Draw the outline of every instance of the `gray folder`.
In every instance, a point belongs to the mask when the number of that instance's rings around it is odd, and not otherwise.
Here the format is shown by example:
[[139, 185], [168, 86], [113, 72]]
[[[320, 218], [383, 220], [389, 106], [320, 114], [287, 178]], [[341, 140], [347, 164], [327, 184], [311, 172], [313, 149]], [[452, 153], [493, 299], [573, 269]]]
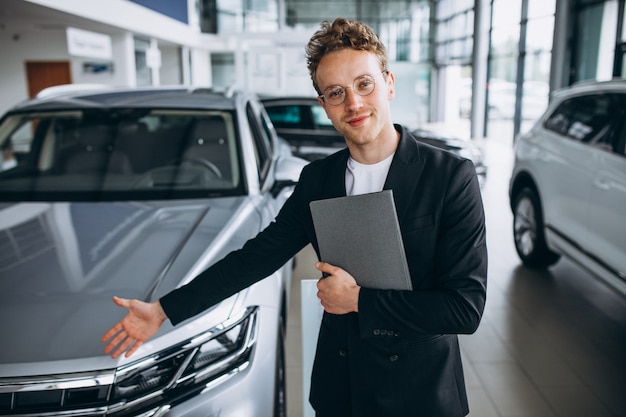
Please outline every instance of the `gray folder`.
[[352, 275], [360, 286], [369, 288], [403, 290], [412, 290], [411, 282], [392, 192], [390, 189], [382, 192], [312, 201], [310, 207], [322, 261], [341, 267]]

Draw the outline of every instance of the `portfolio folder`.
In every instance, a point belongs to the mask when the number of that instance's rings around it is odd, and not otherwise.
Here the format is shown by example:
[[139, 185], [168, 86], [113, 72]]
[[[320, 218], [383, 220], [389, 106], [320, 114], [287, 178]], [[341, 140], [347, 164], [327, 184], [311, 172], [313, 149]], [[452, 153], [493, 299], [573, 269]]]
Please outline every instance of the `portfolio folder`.
[[350, 273], [360, 286], [369, 288], [403, 290], [411, 290], [412, 286], [393, 197], [392, 190], [385, 190], [381, 192], [312, 201], [310, 207], [319, 248], [321, 260], [340, 267]]

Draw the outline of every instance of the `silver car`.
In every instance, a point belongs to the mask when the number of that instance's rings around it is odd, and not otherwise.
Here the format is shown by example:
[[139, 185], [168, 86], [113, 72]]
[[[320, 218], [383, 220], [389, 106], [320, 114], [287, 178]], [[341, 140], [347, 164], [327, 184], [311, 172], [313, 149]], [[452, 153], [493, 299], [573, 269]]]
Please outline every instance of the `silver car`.
[[555, 92], [547, 110], [531, 129], [517, 140], [515, 148], [515, 163], [510, 181], [509, 196], [514, 219], [513, 229], [515, 247], [524, 265], [535, 268], [546, 268], [554, 264], [563, 256], [576, 263], [612, 285], [626, 294], [626, 123], [626, 81], [616, 80], [605, 82], [585, 82]]
[[285, 320], [292, 266], [287, 263], [281, 270], [175, 328], [166, 323], [158, 335], [129, 358], [112, 359], [104, 355], [101, 335], [125, 313], [111, 302], [114, 295], [151, 301], [189, 281], [199, 272], [258, 233], [274, 218], [297, 180], [305, 161], [291, 156], [287, 146], [280, 143], [262, 105], [254, 95], [178, 88], [68, 90], [52, 91], [13, 107], [0, 121], [0, 301], [0, 415], [45, 416], [285, 416], [284, 343]]

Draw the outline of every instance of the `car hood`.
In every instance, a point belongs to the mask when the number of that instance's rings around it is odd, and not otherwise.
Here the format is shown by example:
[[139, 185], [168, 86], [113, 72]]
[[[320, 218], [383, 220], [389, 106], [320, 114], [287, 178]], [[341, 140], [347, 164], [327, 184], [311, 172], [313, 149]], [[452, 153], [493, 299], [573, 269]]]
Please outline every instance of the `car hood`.
[[[101, 335], [125, 314], [125, 310], [114, 305], [111, 300], [112, 296], [153, 300], [172, 290], [232, 247], [216, 248], [216, 241], [227, 241], [233, 245], [241, 245], [247, 237], [216, 239], [222, 233], [226, 234], [232, 219], [246, 204], [245, 196], [188, 202], [82, 203], [24, 203], [0, 206], [0, 332], [3, 336], [0, 351], [0, 376], [5, 375], [2, 366], [85, 358], [104, 357]], [[218, 321], [226, 319], [230, 311], [220, 304]], [[173, 331], [168, 321], [160, 333]]]

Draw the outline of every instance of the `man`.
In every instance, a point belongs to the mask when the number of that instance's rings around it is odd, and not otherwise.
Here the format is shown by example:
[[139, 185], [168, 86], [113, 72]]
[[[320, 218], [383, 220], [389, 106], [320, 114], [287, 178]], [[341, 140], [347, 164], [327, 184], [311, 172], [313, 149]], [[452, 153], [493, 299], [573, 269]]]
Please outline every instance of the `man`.
[[349, 272], [320, 261], [314, 267], [329, 276], [318, 281], [318, 296], [324, 309], [311, 381], [310, 401], [318, 417], [460, 417], [469, 413], [457, 334], [475, 332], [482, 316], [486, 293], [487, 257], [483, 208], [477, 179], [472, 162], [418, 142], [401, 126], [392, 124], [390, 102], [394, 96], [394, 77], [388, 66], [385, 48], [370, 28], [358, 22], [337, 19], [331, 24], [324, 21], [307, 46], [307, 61], [313, 84], [319, 94], [319, 100], [336, 129], [345, 137], [347, 148], [305, 167], [298, 184], [273, 223], [256, 237], [202, 273], [190, 283], [151, 303], [115, 298], [116, 304], [129, 309], [128, 315], [103, 336], [103, 341], [110, 340], [104, 352], [130, 355], [169, 318], [175, 324], [194, 315], [273, 272], [309, 243], [319, 252], [308, 204], [314, 200], [393, 189], [413, 287], [413, 291], [381, 290], [359, 287]]

